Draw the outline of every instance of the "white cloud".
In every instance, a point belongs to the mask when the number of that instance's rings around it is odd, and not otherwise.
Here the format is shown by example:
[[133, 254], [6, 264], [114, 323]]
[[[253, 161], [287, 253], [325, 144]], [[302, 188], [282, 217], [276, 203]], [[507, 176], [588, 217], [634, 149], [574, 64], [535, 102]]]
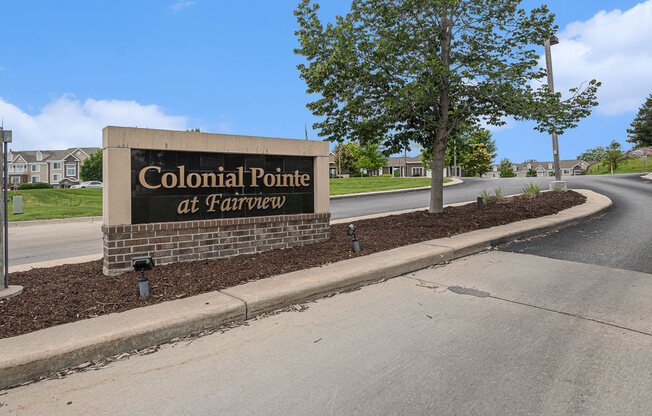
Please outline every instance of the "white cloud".
[[180, 0], [170, 6], [175, 12], [187, 7], [188, 7], [197, 3], [196, 1], [190, 0]]
[[[600, 104], [598, 111], [610, 115], [615, 115], [636, 110], [643, 102], [652, 89], [652, 0], [647, 0], [626, 11], [616, 10], [599, 12], [587, 21], [570, 23], [559, 35], [560, 43], [552, 48], [553, 71], [556, 89], [567, 95], [568, 89], [595, 78], [603, 83], [598, 96]], [[542, 57], [540, 64], [545, 65]]]
[[143, 105], [134, 101], [104, 100], [88, 99], [82, 103], [70, 95], [64, 95], [44, 107], [38, 114], [32, 115], [25, 112], [16, 106], [0, 98], [0, 115], [4, 120], [4, 127], [13, 131], [13, 139], [12, 148], [16, 150], [57, 149], [79, 146], [96, 146], [101, 147], [102, 129], [108, 125], [179, 130], [187, 130], [187, 117], [166, 115], [158, 105]]

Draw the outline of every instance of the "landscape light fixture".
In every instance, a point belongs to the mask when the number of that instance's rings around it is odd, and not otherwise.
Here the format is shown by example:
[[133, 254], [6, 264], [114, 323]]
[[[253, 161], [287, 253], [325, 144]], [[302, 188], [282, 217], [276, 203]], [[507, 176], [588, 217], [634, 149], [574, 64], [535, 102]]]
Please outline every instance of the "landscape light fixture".
[[484, 197], [481, 196], [477, 197], [477, 208], [478, 210], [482, 210], [483, 208], [483, 198]]
[[132, 258], [132, 266], [136, 272], [140, 272], [142, 276], [138, 279], [140, 296], [143, 298], [149, 298], [149, 291], [148, 278], [145, 277], [145, 271], [152, 270], [154, 266], [154, 262], [151, 256], [143, 256], [141, 257], [136, 257]]
[[347, 235], [349, 236], [353, 236], [352, 242], [353, 244], [353, 252], [356, 253], [360, 252], [359, 240], [357, 239], [356, 232], [356, 227], [352, 224], [350, 224], [347, 229]]

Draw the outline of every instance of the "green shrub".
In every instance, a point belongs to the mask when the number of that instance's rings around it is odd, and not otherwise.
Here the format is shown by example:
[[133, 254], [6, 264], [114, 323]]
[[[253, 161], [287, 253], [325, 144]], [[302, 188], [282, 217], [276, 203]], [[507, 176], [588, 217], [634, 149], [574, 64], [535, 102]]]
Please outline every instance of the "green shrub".
[[540, 188], [537, 184], [530, 183], [530, 184], [524, 187], [523, 188], [523, 192], [531, 196], [535, 196], [539, 194], [540, 192]]
[[36, 183], [25, 183], [21, 184], [18, 186], [18, 190], [42, 189], [52, 189], [53, 187], [52, 185], [45, 183], [40, 182]]
[[530, 168], [530, 170], [529, 168], [526, 174], [526, 177], [537, 177], [537, 171], [535, 169]]
[[494, 189], [495, 197], [497, 198], [501, 198], [502, 196], [502, 188], [500, 187]]
[[562, 192], [563, 190], [563, 186], [559, 184], [554, 184], [553, 187], [552, 191], [555, 192]]
[[390, 174], [381, 174], [380, 177], [394, 177]]
[[482, 198], [484, 204], [488, 204], [491, 200], [492, 196], [489, 194], [487, 190], [483, 190], [480, 195]]
[[401, 171], [397, 170], [393, 172], [393, 176], [396, 177], [400, 177], [400, 172]]

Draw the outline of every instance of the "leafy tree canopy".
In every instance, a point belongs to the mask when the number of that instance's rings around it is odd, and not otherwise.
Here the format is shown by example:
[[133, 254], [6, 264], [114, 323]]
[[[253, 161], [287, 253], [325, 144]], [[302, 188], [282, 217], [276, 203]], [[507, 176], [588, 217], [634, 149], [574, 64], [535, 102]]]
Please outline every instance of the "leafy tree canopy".
[[501, 178], [511, 177], [515, 177], [517, 175], [516, 174], [512, 168], [512, 163], [509, 159], [505, 158], [501, 160], [499, 168]]
[[597, 147], [590, 149], [581, 154], [577, 158], [578, 160], [593, 161], [603, 161], [605, 153], [605, 148], [601, 146], [597, 146]]
[[92, 154], [87, 158], [83, 162], [80, 169], [80, 176], [83, 181], [102, 181], [102, 151], [99, 151]]
[[477, 143], [472, 145], [472, 149], [466, 156], [460, 165], [464, 170], [466, 176], [480, 176], [489, 171], [495, 157], [495, 154], [491, 154], [484, 143]]
[[358, 169], [365, 169], [368, 171], [376, 171], [387, 165], [387, 157], [384, 156], [385, 151], [381, 147], [380, 143], [366, 142], [366, 143], [358, 147], [354, 150], [355, 164]]
[[423, 147], [433, 149], [433, 168], [430, 212], [443, 211], [443, 174], [445, 152], [452, 132], [462, 123], [476, 124], [482, 120], [491, 125], [502, 125], [506, 116], [511, 115], [517, 120], [534, 120], [538, 131], [558, 134], [577, 125], [580, 119], [589, 115], [596, 102], [596, 93], [599, 83], [593, 80], [579, 88], [572, 89], [570, 98], [562, 101], [561, 94], [551, 93], [543, 82], [539, 88], [532, 87], [534, 80], [542, 81], [546, 71], [538, 67], [537, 46], [541, 46], [557, 28], [553, 23], [554, 18], [545, 5], [527, 12], [519, 7], [520, 0], [353, 0], [350, 13], [324, 26], [317, 15], [319, 6], [311, 0], [302, 0], [295, 12], [300, 29], [296, 31], [300, 46], [295, 52], [305, 57], [307, 63], [298, 65], [301, 78], [307, 83], [307, 93], [321, 96], [306, 106], [322, 120], [313, 125], [320, 136], [332, 141], [355, 136], [361, 143], [383, 137], [389, 153], [395, 153], [415, 142]]
[[335, 165], [339, 170], [341, 166], [342, 172], [347, 172], [353, 176], [357, 176], [359, 172], [356, 162], [356, 154], [358, 150], [358, 145], [354, 142], [349, 142], [345, 143], [339, 143], [335, 146], [334, 150], [335, 158]]
[[618, 165], [618, 163], [624, 159], [624, 153], [621, 144], [613, 139], [609, 146], [605, 147], [605, 152], [603, 156], [602, 161], [609, 165], [613, 164], [613, 168], [616, 169]]
[[537, 171], [535, 169], [531, 168], [527, 170], [526, 176], [529, 177], [537, 177]]
[[645, 103], [641, 106], [637, 115], [631, 124], [631, 128], [627, 130], [629, 138], [627, 142], [633, 143], [635, 148], [648, 146], [652, 146], [652, 93], [647, 99]]
[[[462, 122], [449, 138], [450, 145], [447, 147], [445, 155], [445, 166], [454, 166], [455, 154], [457, 155], [457, 165], [463, 166], [468, 157], [474, 150], [474, 145], [479, 144], [483, 144], [488, 153], [492, 156], [491, 164], [496, 156], [496, 145], [489, 130], [481, 128], [476, 125], [471, 125]], [[422, 149], [422, 162], [425, 169], [431, 169], [432, 163], [432, 147]]]

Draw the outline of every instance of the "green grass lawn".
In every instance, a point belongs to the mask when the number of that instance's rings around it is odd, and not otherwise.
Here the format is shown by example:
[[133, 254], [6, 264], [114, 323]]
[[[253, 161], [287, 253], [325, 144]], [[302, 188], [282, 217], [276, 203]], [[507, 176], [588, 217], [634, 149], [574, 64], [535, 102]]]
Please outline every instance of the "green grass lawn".
[[[641, 157], [636, 159], [627, 159], [619, 163], [617, 168], [614, 169], [614, 173], [643, 173], [643, 163]], [[590, 167], [591, 171], [589, 174], [593, 175], [596, 174], [611, 174], [610, 165], [607, 163], [601, 163], [599, 169], [596, 170], [596, 165]], [[648, 172], [652, 171], [652, 158], [648, 157], [647, 168]]]
[[[46, 219], [75, 217], [98, 216], [102, 216], [102, 189], [33, 189], [35, 190], [9, 191], [9, 221], [20, 221]], [[23, 214], [13, 215], [13, 196], [21, 195], [23, 198]]]
[[[34, 189], [36, 190], [9, 191], [9, 221], [20, 221], [77, 217], [102, 216], [102, 189]], [[402, 178], [382, 177], [356, 178], [330, 179], [330, 195], [337, 195], [386, 190], [402, 189], [415, 187], [430, 186], [431, 178]], [[13, 215], [13, 198], [16, 194], [23, 196], [23, 214]], [[445, 177], [445, 183], [451, 180]]]
[[[339, 195], [377, 191], [390, 190], [412, 188], [417, 187], [430, 186], [431, 182], [431, 178], [426, 178], [422, 177], [416, 178], [373, 177], [356, 177], [352, 178], [330, 178], [330, 195]], [[444, 178], [444, 182], [451, 182], [450, 178]]]

